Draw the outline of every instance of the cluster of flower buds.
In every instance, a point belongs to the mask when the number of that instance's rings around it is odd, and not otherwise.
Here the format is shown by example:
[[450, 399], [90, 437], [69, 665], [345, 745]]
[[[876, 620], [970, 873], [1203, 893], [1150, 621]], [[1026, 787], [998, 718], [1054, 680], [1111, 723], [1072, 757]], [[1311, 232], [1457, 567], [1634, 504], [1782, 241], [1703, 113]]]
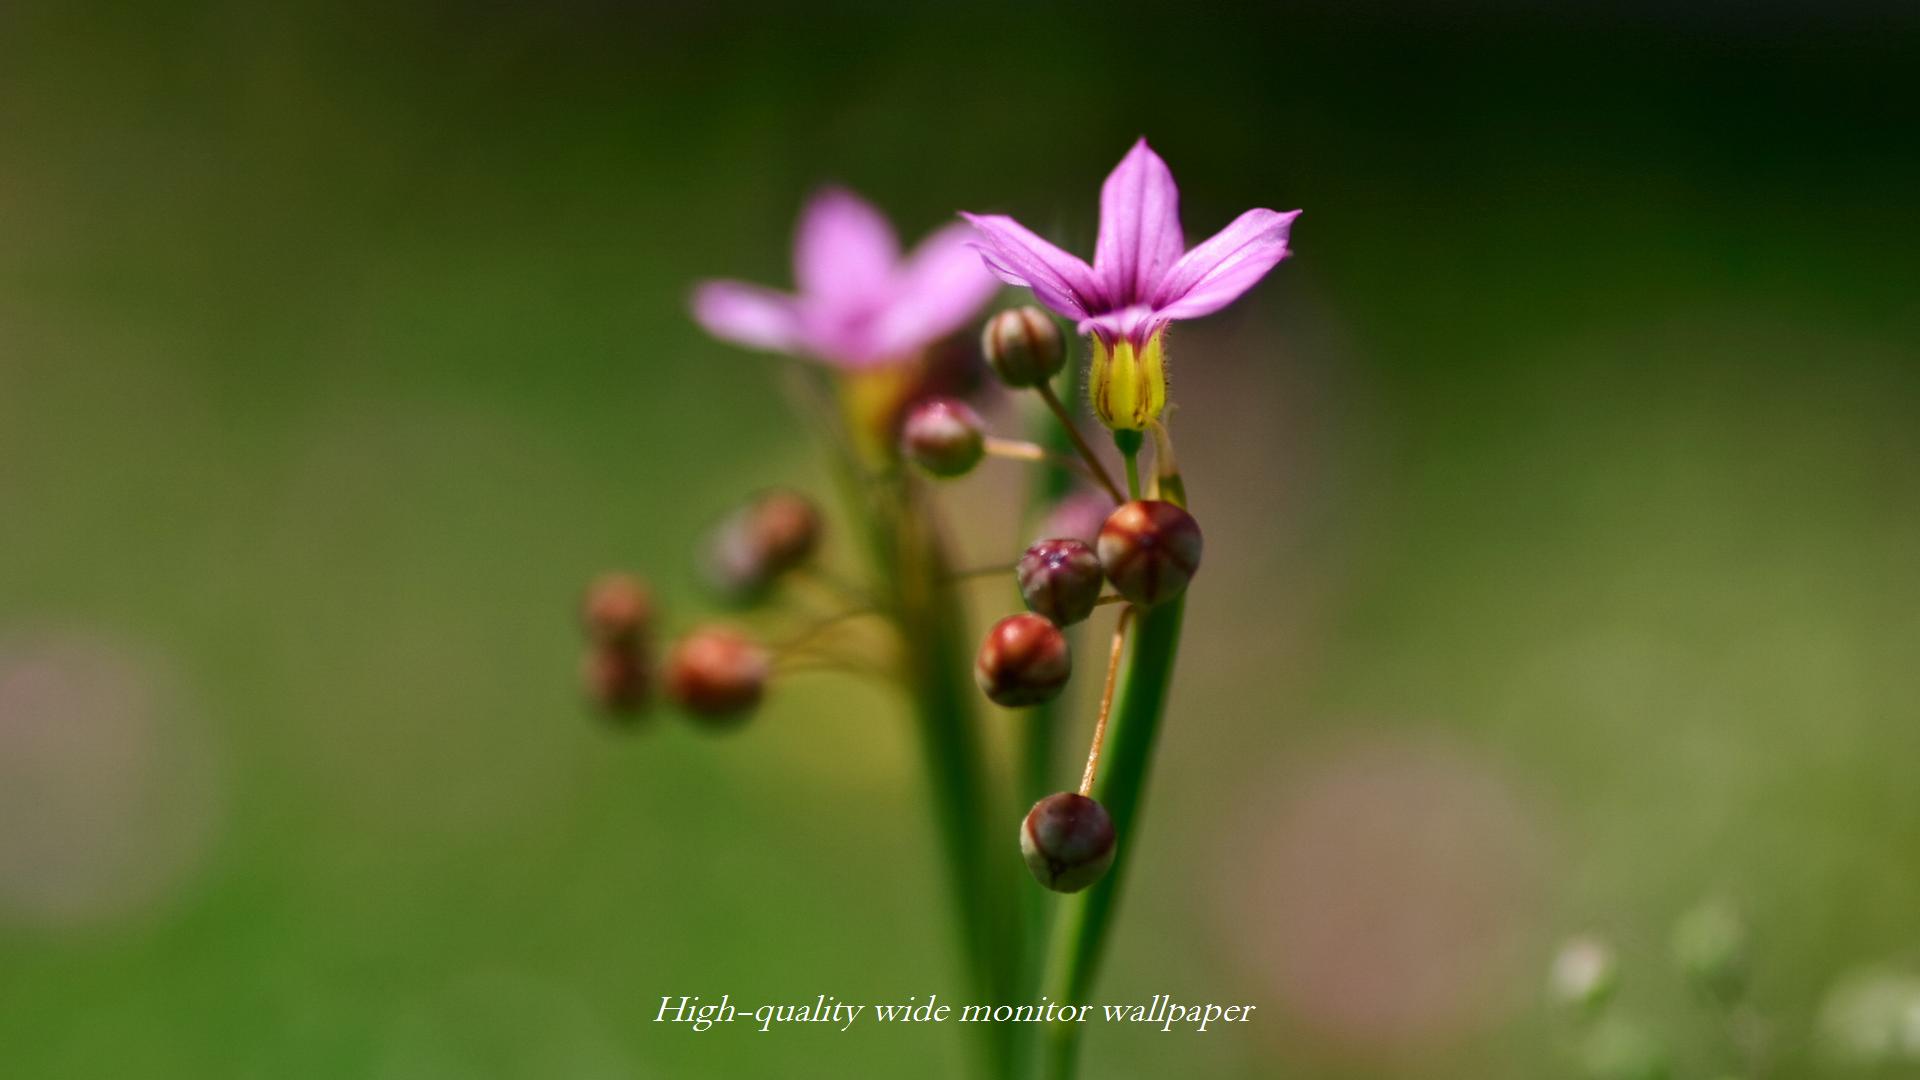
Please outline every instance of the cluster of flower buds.
[[609, 717], [632, 718], [644, 712], [650, 700], [653, 678], [650, 655], [653, 608], [652, 592], [643, 581], [626, 573], [610, 573], [594, 581], [587, 589], [581, 605], [581, 623], [588, 644], [582, 663], [582, 679], [588, 700]]
[[1029, 706], [1053, 699], [1067, 683], [1072, 661], [1061, 628], [1084, 621], [1102, 600], [1102, 585], [1111, 584], [1114, 598], [1145, 609], [1179, 597], [1199, 567], [1203, 544], [1200, 528], [1191, 515], [1173, 503], [1156, 500], [1132, 500], [1112, 511], [1101, 526], [1095, 546], [1073, 537], [1046, 538], [1029, 547], [1015, 566], [1016, 581], [1030, 613], [1003, 619], [987, 634], [976, 659], [975, 672], [982, 691], [995, 703], [1010, 707]]
[[[977, 651], [973, 673], [983, 695], [1001, 707], [1022, 708], [1050, 702], [1064, 690], [1072, 674], [1072, 651], [1063, 629], [1085, 621], [1103, 602], [1123, 602], [1137, 608], [1149, 608], [1180, 596], [1199, 567], [1203, 545], [1201, 530], [1191, 515], [1173, 502], [1139, 498], [1123, 501], [1083, 492], [1058, 507], [1046, 535], [1026, 549], [1015, 565], [1016, 583], [1028, 611], [1002, 618], [990, 628]], [[1104, 808], [1085, 793], [1061, 792], [1040, 801], [1022, 824], [1020, 842], [1028, 865], [1041, 885], [1064, 893], [1083, 889], [1104, 874], [1114, 855], [1113, 825]], [[928, 398], [913, 406], [901, 429], [900, 456], [936, 478], [964, 476], [990, 454], [1040, 462], [1049, 456], [1040, 446], [992, 437], [976, 410], [953, 398]], [[1053, 319], [1036, 307], [1022, 307], [998, 313], [986, 324], [981, 345], [988, 366], [1010, 388], [1035, 390], [1067, 421], [1048, 384], [1065, 362], [1064, 340]], [[1114, 492], [1100, 465], [1068, 422], [1069, 430], [1091, 473]], [[1095, 760], [1103, 727], [1096, 729]]]
[[[822, 518], [812, 501], [791, 491], [775, 490], [758, 494], [730, 512], [710, 534], [702, 554], [708, 581], [728, 603], [739, 605], [763, 602], [781, 579], [796, 572], [811, 558], [818, 546]], [[582, 669], [589, 699], [609, 716], [638, 716], [649, 703], [656, 682], [652, 627], [654, 611], [650, 590], [635, 576], [608, 573], [589, 587], [581, 615], [589, 647]], [[743, 630], [714, 623], [695, 627], [670, 646], [658, 681], [667, 699], [688, 717], [714, 729], [736, 726], [750, 716], [761, 701], [773, 672], [773, 651]]]
[[[1022, 823], [1021, 845], [1036, 878], [1049, 888], [1072, 892], [1098, 879], [1114, 856], [1114, 823], [1090, 797], [1131, 620], [1181, 596], [1201, 563], [1202, 532], [1187, 511], [1166, 425], [1169, 326], [1225, 309], [1287, 257], [1294, 212], [1251, 208], [1199, 245], [1187, 246], [1173, 173], [1144, 138], [1135, 143], [1101, 186], [1098, 238], [1090, 261], [1063, 250], [1007, 215], [961, 213], [965, 226], [938, 230], [907, 252], [879, 211], [849, 191], [828, 188], [809, 201], [795, 235], [795, 292], [726, 280], [704, 282], [693, 293], [694, 317], [713, 334], [749, 348], [808, 358], [838, 370], [836, 410], [848, 419], [843, 448], [908, 513], [917, 501], [893, 468], [904, 463], [938, 479], [965, 476], [989, 456], [1042, 463], [1064, 457], [1037, 443], [993, 437], [979, 413], [961, 397], [964, 384], [938, 376], [951, 336], [982, 309], [999, 281], [1029, 290], [1038, 304], [999, 312], [985, 322], [980, 341], [986, 365], [1005, 387], [1037, 393], [1060, 423], [1078, 458], [1064, 463], [1098, 485], [1105, 500], [1071, 499], [1017, 562], [1016, 581], [1028, 611], [996, 621], [975, 654], [975, 682], [988, 699], [1007, 708], [1038, 706], [1059, 697], [1073, 672], [1071, 648], [1063, 628], [1085, 621], [1100, 604], [1121, 603], [1099, 715], [1080, 792], [1048, 796]], [[754, 602], [811, 549], [811, 517], [765, 501], [723, 524], [708, 574], [730, 598]], [[723, 712], [750, 709], [769, 666], [765, 654], [740, 637], [713, 631], [676, 649], [667, 682], [675, 697]], [[1069, 320], [1091, 347], [1085, 404], [1112, 436], [1128, 467], [1125, 494], [1090, 446], [1051, 385], [1066, 363], [1067, 343], [1055, 316]], [[1138, 456], [1152, 435], [1156, 486], [1141, 493]], [[1170, 646], [1134, 653], [1135, 664], [1171, 666]], [[871, 610], [912, 634], [902, 611]], [[914, 567], [941, 567], [936, 557], [913, 560]], [[978, 371], [972, 362], [949, 371]]]

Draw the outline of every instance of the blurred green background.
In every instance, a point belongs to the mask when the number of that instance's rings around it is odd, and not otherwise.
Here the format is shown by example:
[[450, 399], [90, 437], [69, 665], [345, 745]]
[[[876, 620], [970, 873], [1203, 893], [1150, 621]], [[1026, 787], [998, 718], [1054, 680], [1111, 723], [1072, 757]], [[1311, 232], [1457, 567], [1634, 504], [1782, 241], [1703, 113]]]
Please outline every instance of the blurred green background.
[[[965, 1045], [955, 1028], [702, 1034], [650, 1023], [664, 993], [776, 1002], [962, 994], [901, 703], [863, 684], [796, 682], [737, 737], [711, 739], [667, 718], [629, 736], [592, 721], [578, 702], [572, 601], [589, 575], [619, 565], [651, 573], [680, 626], [702, 611], [687, 555], [704, 522], [752, 487], [823, 484], [770, 361], [704, 339], [683, 312], [689, 282], [718, 274], [785, 284], [790, 221], [814, 185], [848, 182], [917, 236], [961, 208], [1006, 210], [1090, 251], [1098, 180], [1144, 132], [1180, 178], [1190, 238], [1249, 206], [1304, 207], [1292, 259], [1233, 311], [1182, 331], [1173, 360], [1184, 462], [1210, 545], [1131, 890], [1101, 998], [1256, 1002], [1257, 1022], [1204, 1034], [1096, 1028], [1087, 1076], [1532, 1077], [1569, 1074], [1567, 1026], [1540, 999], [1554, 941], [1590, 929], [1617, 942], [1626, 974], [1619, 1006], [1671, 1041], [1687, 1076], [1709, 1077], [1721, 1043], [1665, 959], [1672, 920], [1705, 896], [1738, 902], [1756, 925], [1754, 1004], [1773, 1026], [1772, 1076], [1824, 1075], [1809, 1034], [1826, 987], [1853, 967], [1920, 957], [1920, 258], [1913, 9], [1862, 5], [1452, 4], [1413, 2], [1211, 11], [1173, 5], [806, 6], [77, 4], [0, 6], [0, 1075], [13, 1078], [961, 1076]], [[980, 561], [1011, 551], [1017, 474], [993, 469], [950, 493], [982, 526], [959, 540]]]

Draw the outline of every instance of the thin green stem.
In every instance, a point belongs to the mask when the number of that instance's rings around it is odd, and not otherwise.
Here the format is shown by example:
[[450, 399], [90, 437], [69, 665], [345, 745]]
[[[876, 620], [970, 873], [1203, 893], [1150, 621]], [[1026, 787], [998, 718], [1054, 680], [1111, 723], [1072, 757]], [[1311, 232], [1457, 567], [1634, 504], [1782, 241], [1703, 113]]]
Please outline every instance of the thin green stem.
[[[1070, 698], [1062, 696], [1026, 711], [1019, 721], [1016, 814], [1024, 815], [1030, 806], [1059, 788], [1055, 772], [1058, 738]], [[1022, 948], [1018, 1001], [1034, 1001], [1041, 987], [1055, 906], [1049, 894], [1023, 880], [1018, 882]], [[1091, 458], [1091, 447], [1086, 447], [1059, 400], [1078, 397], [1078, 369], [1070, 364], [1063, 375], [1063, 392], [1056, 396], [1049, 385], [1041, 395], [1057, 423], [1049, 423], [1047, 417], [1036, 417], [1030, 426], [1035, 441], [1053, 452], [1056, 463], [1060, 455], [1080, 452], [1083, 458]], [[1039, 473], [1029, 491], [1026, 520], [1033, 523], [1074, 488], [1074, 473], [1056, 465]], [[1011, 1077], [1020, 1080], [1033, 1075], [1038, 1063], [1038, 1032], [1030, 1025], [1015, 1025]], [[1113, 485], [1090, 467], [1074, 471], [1091, 478], [1111, 493]], [[1076, 649], [1081, 636], [1076, 628], [1068, 628], [1069, 641]]]
[[1138, 465], [1138, 455], [1144, 441], [1143, 434], [1139, 430], [1118, 429], [1113, 432], [1113, 439], [1124, 460], [1129, 498], [1137, 500], [1141, 497], [1141, 488]]
[[[1063, 1004], [1085, 1004], [1099, 972], [1122, 886], [1131, 867], [1136, 834], [1177, 655], [1184, 612], [1184, 596], [1138, 612], [1122, 685], [1110, 719], [1102, 775], [1094, 783], [1093, 795], [1108, 811], [1116, 833], [1115, 860], [1107, 876], [1084, 892], [1065, 899], [1058, 914], [1044, 987], [1050, 998]], [[1048, 1026], [1045, 1068], [1049, 1078], [1067, 1080], [1074, 1075], [1078, 1063], [1080, 1025], [1066, 1024]], [[1184, 507], [1187, 498], [1178, 472], [1162, 471], [1159, 476], [1159, 496]]]
[[[821, 426], [833, 437], [835, 473], [851, 518], [868, 544], [875, 606], [897, 624], [905, 650], [900, 674], [912, 705], [955, 911], [959, 953], [976, 999], [987, 1001], [1010, 1000], [1021, 946], [1014, 917], [1011, 867], [996, 857], [985, 827], [998, 800], [988, 795], [990, 786], [973, 705], [976, 692], [967, 676], [970, 650], [955, 582], [921, 485], [897, 469], [876, 472], [848, 434], [834, 400], [838, 387], [823, 378], [803, 384], [809, 406], [826, 422]], [[980, 1025], [983, 1075], [1005, 1076], [1012, 1067], [1012, 1042], [1004, 1025]]]
[[1048, 383], [1042, 382], [1035, 389], [1056, 417], [1073, 447], [1087, 464], [1093, 477], [1117, 502], [1121, 501], [1119, 490], [1102, 462], [1082, 436], [1067, 409]]
[[[962, 617], [944, 554], [930, 524], [932, 511], [918, 496], [919, 486], [903, 477], [896, 482], [904, 486], [882, 525], [895, 547], [886, 584], [907, 645], [906, 677], [919, 726], [924, 764], [931, 784], [963, 929], [963, 948], [978, 992], [995, 1001], [1011, 999], [1021, 950], [1010, 904], [1012, 882], [985, 826], [999, 817], [990, 811], [999, 801], [988, 795], [987, 771], [972, 702], [977, 692], [965, 676], [970, 667]], [[985, 1025], [993, 1071], [1004, 1075], [1012, 1065], [1012, 1043], [1005, 1025]]]

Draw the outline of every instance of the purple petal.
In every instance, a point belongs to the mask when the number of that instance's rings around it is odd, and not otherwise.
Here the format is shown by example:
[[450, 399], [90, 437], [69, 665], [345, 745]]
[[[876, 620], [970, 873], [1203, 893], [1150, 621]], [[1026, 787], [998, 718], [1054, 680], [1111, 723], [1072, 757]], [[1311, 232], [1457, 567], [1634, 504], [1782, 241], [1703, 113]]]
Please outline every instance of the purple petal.
[[1217, 234], [1185, 254], [1165, 276], [1150, 301], [1160, 317], [1170, 320], [1193, 318], [1210, 314], [1226, 306], [1258, 282], [1272, 267], [1289, 255], [1288, 242], [1290, 227], [1300, 211], [1281, 213], [1265, 209], [1249, 210]]
[[980, 241], [978, 249], [988, 268], [1010, 284], [1030, 288], [1041, 302], [1060, 315], [1080, 320], [1104, 306], [1103, 291], [1098, 287], [1093, 270], [1082, 260], [1054, 246], [1010, 218], [1002, 215], [975, 215], [962, 212], [961, 216], [977, 231]]
[[879, 211], [849, 190], [829, 187], [815, 195], [804, 209], [797, 229], [794, 252], [796, 285], [801, 296], [820, 300], [834, 307], [854, 307], [875, 302], [884, 297], [899, 257], [899, 243], [889, 223]]
[[1169, 168], [1143, 139], [1139, 140], [1103, 183], [1099, 232], [1093, 267], [1113, 306], [1121, 306], [1145, 300], [1165, 273], [1179, 260], [1185, 248], [1178, 212], [1178, 190]]
[[885, 355], [897, 356], [911, 353], [955, 331], [975, 315], [999, 287], [994, 275], [988, 272], [974, 243], [975, 231], [964, 224], [954, 224], [933, 233], [913, 250], [896, 279], [894, 300], [881, 312], [873, 329], [875, 348]]
[[752, 348], [778, 352], [796, 352], [802, 349], [805, 336], [796, 300], [791, 296], [757, 286], [731, 281], [710, 281], [697, 286], [692, 298], [693, 315], [703, 328], [716, 337]]

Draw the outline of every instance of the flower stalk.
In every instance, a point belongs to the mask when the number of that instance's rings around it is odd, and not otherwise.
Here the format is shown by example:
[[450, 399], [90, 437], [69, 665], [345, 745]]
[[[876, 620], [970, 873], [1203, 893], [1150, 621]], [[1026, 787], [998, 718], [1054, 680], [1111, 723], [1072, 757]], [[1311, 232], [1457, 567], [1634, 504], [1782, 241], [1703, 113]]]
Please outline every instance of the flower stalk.
[[[1054, 1000], [1067, 1004], [1085, 1003], [1102, 963], [1126, 875], [1169, 692], [1183, 624], [1185, 599], [1183, 595], [1146, 609], [1139, 615], [1121, 689], [1109, 723], [1106, 774], [1092, 785], [1092, 796], [1108, 809], [1117, 838], [1113, 869], [1088, 891], [1065, 898], [1057, 915], [1043, 990]], [[1068, 1080], [1076, 1074], [1080, 1047], [1080, 1025], [1052, 1025], [1048, 1030], [1042, 1073], [1051, 1080]], [[1187, 498], [1182, 478], [1172, 463], [1171, 442], [1163, 426], [1157, 428], [1156, 474], [1159, 498], [1184, 508]]]
[[[711, 575], [737, 604], [792, 603], [802, 591], [827, 608], [770, 647], [749, 631], [707, 626], [676, 644], [667, 669], [668, 697], [691, 715], [736, 722], [754, 709], [768, 683], [798, 671], [886, 671], [909, 696], [971, 995], [985, 1005], [1048, 997], [1060, 1005], [1086, 1004], [1107, 947], [1141, 816], [1183, 626], [1185, 591], [1200, 563], [1204, 538], [1191, 515], [1163, 418], [1168, 410], [1166, 329], [1175, 321], [1209, 315], [1237, 299], [1287, 256], [1294, 213], [1252, 209], [1197, 246], [1186, 246], [1172, 172], [1141, 139], [1102, 184], [1099, 237], [1090, 263], [1059, 249], [1007, 216], [972, 214], [905, 251], [882, 214], [850, 192], [829, 188], [808, 202], [795, 237], [792, 293], [736, 281], [710, 281], [695, 289], [692, 313], [711, 333], [746, 347], [818, 361], [805, 397], [833, 456], [848, 515], [863, 543], [870, 580], [850, 586], [810, 563], [820, 520], [804, 497], [763, 498], [724, 529]], [[1050, 526], [1013, 565], [957, 571], [949, 559], [928, 480], [965, 477], [989, 456], [1036, 466], [1027, 515], [1051, 506]], [[1053, 422], [1024, 440], [993, 436], [943, 341], [974, 318], [994, 290], [993, 278], [1031, 290], [1040, 305], [1069, 320], [1093, 351], [1085, 388], [1066, 366], [1067, 339], [1048, 311], [1032, 305], [997, 312], [981, 328], [981, 355], [1004, 388], [1035, 391]], [[1109, 603], [1119, 605], [1079, 791], [1056, 791], [1054, 774], [1073, 664], [1072, 628]], [[978, 1025], [985, 1075], [1070, 1077], [1077, 1062], [1081, 1024]], [[620, 630], [590, 641], [589, 684], [610, 708], [640, 705], [647, 660], [644, 636]], [[997, 620], [972, 656], [960, 589], [978, 575], [1010, 572], [1023, 610]], [[1012, 804], [988, 754], [980, 696], [1015, 713]], [[1111, 434], [1124, 466], [1124, 488], [1078, 427], [1062, 397], [1083, 403]], [[851, 649], [836, 628], [863, 615], [884, 622], [889, 640]], [[1014, 805], [1032, 805], [1019, 824], [1019, 852], [1038, 888], [1016, 881], [1004, 827]], [[589, 626], [632, 624], [630, 590], [607, 593]], [[1154, 472], [1143, 491], [1140, 453], [1152, 435]], [[1069, 496], [1077, 475], [1103, 491]]]

